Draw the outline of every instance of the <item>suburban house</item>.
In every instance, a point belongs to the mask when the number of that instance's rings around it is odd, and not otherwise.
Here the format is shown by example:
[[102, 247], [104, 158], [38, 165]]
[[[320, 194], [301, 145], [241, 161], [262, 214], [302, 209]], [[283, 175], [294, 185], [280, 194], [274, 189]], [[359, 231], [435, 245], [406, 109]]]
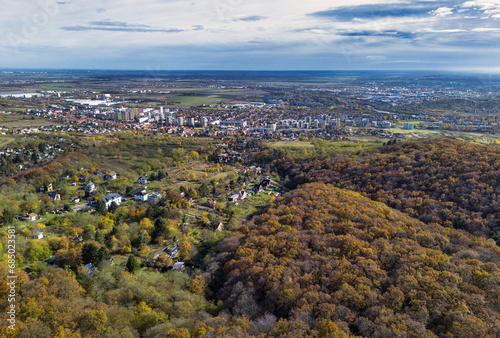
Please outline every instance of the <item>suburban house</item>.
[[35, 239], [43, 239], [44, 237], [44, 233], [42, 232], [38, 232], [32, 237]]
[[72, 201], [74, 203], [79, 203], [80, 202], [80, 198], [73, 198]]
[[167, 255], [170, 258], [174, 258], [179, 254], [180, 250], [176, 244], [174, 243], [170, 244], [164, 251]]
[[154, 204], [158, 203], [161, 199], [162, 197], [160, 193], [154, 192], [148, 196], [148, 202], [152, 204]]
[[148, 200], [148, 196], [149, 194], [144, 190], [139, 192], [138, 192], [134, 194], [134, 200], [139, 201], [143, 201], [143, 202]]
[[95, 269], [92, 263], [87, 263], [89, 264], [84, 265], [84, 269], [87, 275], [90, 276], [94, 275], [95, 273]]
[[46, 185], [45, 185], [41, 187], [40, 188], [40, 192], [49, 192], [53, 191], [53, 187], [51, 183]]
[[49, 197], [54, 201], [60, 201], [61, 199], [61, 198], [60, 194], [56, 193], [52, 193], [48, 195], [50, 196]]
[[245, 199], [247, 196], [246, 192], [244, 190], [240, 191], [240, 192], [229, 197], [229, 201], [232, 202], [236, 202], [236, 201]]
[[120, 205], [122, 201], [122, 196], [116, 193], [112, 193], [104, 197], [103, 200], [105, 204], [106, 208], [109, 208], [113, 202], [117, 205]]
[[38, 215], [35, 213], [31, 213], [27, 215], [22, 218], [23, 220], [28, 221], [34, 221], [38, 219]]
[[270, 177], [268, 176], [267, 176], [261, 181], [260, 186], [264, 189], [265, 189], [270, 185], [271, 181]]
[[173, 270], [180, 271], [184, 268], [185, 263], [183, 262], [176, 262], [173, 266]]
[[76, 235], [71, 238], [71, 239], [73, 243], [77, 244], [83, 242], [83, 237], [81, 236]]
[[147, 184], [147, 176], [145, 175], [141, 175], [138, 179], [136, 183], [144, 185], [145, 184]]
[[92, 193], [95, 189], [95, 184], [92, 182], [88, 183], [84, 188], [84, 191], [88, 194]]
[[113, 180], [117, 178], [117, 174], [113, 171], [109, 173], [104, 176], [104, 179], [107, 180]]

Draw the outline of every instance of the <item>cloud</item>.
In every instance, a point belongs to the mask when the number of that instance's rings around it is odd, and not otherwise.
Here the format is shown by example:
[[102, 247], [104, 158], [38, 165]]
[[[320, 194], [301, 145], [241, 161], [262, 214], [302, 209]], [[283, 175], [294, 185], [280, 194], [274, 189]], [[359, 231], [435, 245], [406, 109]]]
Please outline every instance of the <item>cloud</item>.
[[193, 28], [193, 30], [197, 31], [204, 30], [204, 26], [200, 25], [194, 25]]
[[471, 1], [467, 1], [460, 6], [464, 9], [479, 11], [482, 15], [482, 19], [489, 19], [500, 20], [500, 2], [493, 0], [475, 0]]
[[328, 18], [340, 21], [351, 21], [357, 19], [373, 19], [397, 17], [422, 16], [426, 16], [430, 11], [437, 10], [439, 7], [440, 2], [424, 2], [407, 3], [405, 4], [398, 3], [388, 4], [374, 4], [351, 6], [344, 6], [333, 9], [311, 13], [310, 15], [320, 18]]
[[345, 32], [337, 33], [342, 36], [353, 37], [373, 37], [371, 36], [380, 37], [400, 38], [405, 39], [412, 39], [416, 37], [415, 33], [399, 31], [360, 31], [356, 32]]
[[263, 16], [253, 15], [254, 16], [249, 16], [236, 19], [233, 21], [243, 21], [247, 22], [252, 21], [258, 21], [266, 19], [267, 18]]
[[98, 26], [114, 27], [129, 28], [152, 28], [148, 26], [141, 24], [131, 24], [124, 22], [120, 22], [104, 20], [102, 21], [98, 21], [90, 22], [91, 25]]
[[437, 9], [429, 12], [429, 14], [439, 17], [445, 17], [453, 14], [453, 9], [448, 7], [441, 7]]
[[112, 31], [119, 32], [142, 33], [176, 33], [183, 32], [185, 29], [180, 29], [172, 28], [174, 29], [157, 28], [142, 24], [131, 24], [124, 22], [112, 21], [104, 20], [102, 21], [98, 21], [90, 22], [90, 26], [77, 25], [79, 26], [65, 26], [60, 28], [61, 30], [70, 31], [93, 31], [91, 30], [100, 31]]

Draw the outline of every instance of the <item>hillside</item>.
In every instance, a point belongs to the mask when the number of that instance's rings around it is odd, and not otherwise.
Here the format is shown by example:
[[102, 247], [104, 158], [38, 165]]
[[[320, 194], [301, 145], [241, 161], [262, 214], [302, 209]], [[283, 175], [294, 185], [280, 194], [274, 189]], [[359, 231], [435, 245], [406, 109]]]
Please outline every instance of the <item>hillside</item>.
[[[243, 227], [241, 237], [226, 238], [221, 245], [222, 251], [205, 273], [205, 277], [220, 299], [224, 300], [224, 307], [235, 316], [247, 316], [261, 321], [261, 332], [270, 332], [272, 336], [309, 336], [328, 337], [345, 333], [374, 337], [406, 336], [410, 337], [457, 336], [500, 337], [500, 316], [498, 309], [500, 268], [500, 250], [493, 241], [471, 236], [462, 231], [426, 224], [353, 192], [339, 189], [321, 182], [304, 185], [280, 199], [247, 228]], [[281, 318], [275, 327], [270, 319]]]
[[298, 161], [291, 159], [279, 160], [276, 165], [281, 175], [289, 177], [289, 185], [293, 187], [303, 183], [318, 181], [331, 184], [363, 193], [372, 199], [386, 203], [390, 206], [426, 222], [438, 223], [444, 226], [463, 229], [475, 234], [496, 238], [500, 238], [500, 148], [492, 146], [479, 145], [448, 139], [432, 139], [428, 140], [413, 141], [387, 146], [377, 153], [367, 152], [357, 157], [344, 157], [314, 158]]

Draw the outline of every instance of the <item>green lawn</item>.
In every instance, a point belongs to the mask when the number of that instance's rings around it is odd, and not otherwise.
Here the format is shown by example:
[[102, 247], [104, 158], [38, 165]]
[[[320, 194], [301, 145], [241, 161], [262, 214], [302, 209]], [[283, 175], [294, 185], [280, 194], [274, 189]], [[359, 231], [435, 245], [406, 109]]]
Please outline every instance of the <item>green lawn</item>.
[[168, 105], [169, 107], [186, 108], [190, 108], [188, 107], [204, 104], [210, 104], [223, 101], [219, 98], [199, 96], [187, 96], [181, 95], [183, 96], [174, 96], [170, 98], [168, 98], [168, 101], [173, 101], [176, 103], [172, 105]]
[[431, 134], [442, 134], [442, 131], [438, 130], [417, 129], [407, 130], [408, 129], [399, 128], [392, 128], [388, 130], [394, 133], [408, 134], [412, 133]]

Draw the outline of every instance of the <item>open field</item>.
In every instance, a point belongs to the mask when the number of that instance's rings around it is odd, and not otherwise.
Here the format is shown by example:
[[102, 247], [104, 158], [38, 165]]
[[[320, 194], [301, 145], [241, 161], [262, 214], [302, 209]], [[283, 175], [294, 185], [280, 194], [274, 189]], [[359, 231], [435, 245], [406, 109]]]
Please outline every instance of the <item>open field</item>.
[[14, 138], [9, 136], [0, 135], [0, 149], [6, 147], [6, 146], [14, 141]]
[[439, 130], [416, 129], [408, 130], [409, 129], [397, 128], [391, 128], [390, 131], [394, 133], [409, 134], [425, 134], [429, 135], [436, 134], [441, 135], [443, 132]]
[[312, 148], [315, 146], [309, 141], [277, 141], [275, 142], [269, 142], [268, 145], [272, 148], [290, 147], [307, 148]]
[[169, 107], [178, 108], [190, 108], [188, 107], [204, 104], [220, 103], [222, 100], [218, 98], [211, 97], [197, 96], [187, 96], [184, 95], [180, 96], [174, 96], [170, 98], [168, 98], [168, 101], [172, 101], [176, 103], [172, 104], [168, 104], [167, 106]]
[[13, 115], [0, 115], [0, 126], [11, 128], [28, 128], [35, 127], [52, 125], [56, 125], [57, 123], [44, 119], [40, 118], [32, 118], [27, 116]]

